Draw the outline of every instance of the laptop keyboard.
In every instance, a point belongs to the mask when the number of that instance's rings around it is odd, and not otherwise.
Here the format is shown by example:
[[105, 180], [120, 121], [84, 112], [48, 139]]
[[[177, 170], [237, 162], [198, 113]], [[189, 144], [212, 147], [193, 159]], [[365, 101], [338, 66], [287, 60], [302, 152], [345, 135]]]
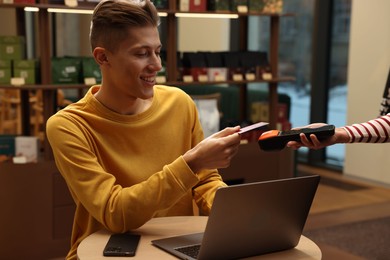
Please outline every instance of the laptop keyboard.
[[179, 247], [176, 248], [174, 249], [184, 254], [196, 259], [199, 253], [200, 248], [200, 244], [195, 244], [197, 245], [191, 245], [189, 246]]

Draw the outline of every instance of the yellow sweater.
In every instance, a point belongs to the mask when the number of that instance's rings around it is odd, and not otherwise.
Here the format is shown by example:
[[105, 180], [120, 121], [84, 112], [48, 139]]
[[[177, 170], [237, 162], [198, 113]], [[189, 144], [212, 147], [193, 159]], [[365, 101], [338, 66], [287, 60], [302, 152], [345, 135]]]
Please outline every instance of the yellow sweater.
[[93, 86], [81, 100], [56, 113], [47, 121], [47, 135], [52, 148], [57, 166], [68, 186], [76, 205], [70, 251], [66, 259], [76, 259], [76, 249], [83, 238], [100, 229], [104, 228], [114, 232], [123, 232], [138, 228], [153, 217], [180, 215], [193, 215], [192, 198], [197, 203], [202, 213], [208, 214], [217, 188], [225, 185], [217, 170], [204, 171], [196, 175], [191, 170], [181, 156], [204, 138], [195, 105], [190, 97], [178, 88], [163, 86], [155, 86], [155, 93], [151, 107], [145, 112], [135, 115], [121, 115], [108, 109], [95, 99], [94, 95], [100, 86]]

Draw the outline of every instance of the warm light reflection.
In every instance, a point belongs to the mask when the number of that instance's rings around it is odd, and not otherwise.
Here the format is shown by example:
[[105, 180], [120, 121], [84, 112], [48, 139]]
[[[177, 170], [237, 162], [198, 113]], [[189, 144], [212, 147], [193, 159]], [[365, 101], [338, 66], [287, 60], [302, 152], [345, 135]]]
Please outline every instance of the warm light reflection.
[[[57, 8], [48, 8], [47, 11], [51, 13], [63, 13], [82, 14], [92, 14], [93, 12], [93, 10], [83, 9], [75, 9]], [[25, 6], [24, 11], [29, 12], [39, 12], [39, 8], [37, 7], [26, 7]], [[168, 13], [164, 12], [160, 12], [157, 14], [161, 17], [166, 17]]]
[[197, 18], [219, 18], [232, 19], [236, 19], [240, 16], [237, 14], [227, 14], [201, 13], [176, 13], [175, 16], [178, 17]]

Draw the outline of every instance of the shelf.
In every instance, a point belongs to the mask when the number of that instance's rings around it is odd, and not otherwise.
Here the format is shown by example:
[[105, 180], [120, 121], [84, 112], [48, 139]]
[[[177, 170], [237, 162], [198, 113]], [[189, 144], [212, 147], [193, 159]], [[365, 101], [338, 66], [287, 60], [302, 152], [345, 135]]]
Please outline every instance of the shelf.
[[[247, 12], [219, 11], [188, 12], [177, 10], [177, 5], [176, 0], [169, 0], [169, 9], [160, 9], [157, 11], [166, 13], [166, 17], [168, 26], [167, 31], [167, 62], [170, 66], [167, 69], [168, 78], [164, 85], [173, 86], [195, 86], [218, 85], [222, 84], [229, 85], [234, 85], [240, 88], [241, 120], [247, 119], [246, 110], [246, 100], [247, 84], [256, 83], [263, 83], [268, 84], [271, 116], [270, 123], [273, 127], [276, 123], [274, 117], [276, 116], [277, 96], [277, 87], [279, 82], [286, 82], [296, 80], [292, 77], [277, 77], [278, 65], [278, 45], [280, 18], [295, 15], [290, 13], [283, 13], [279, 14], [256, 12], [251, 11]], [[264, 16], [270, 18], [270, 43], [269, 58], [273, 79], [271, 80], [257, 80], [251, 81], [247, 80], [237, 81], [230, 80], [215, 82], [185, 82], [176, 80], [177, 70], [176, 64], [178, 20], [176, 14], [203, 14], [223, 15], [230, 14], [237, 15], [239, 19], [240, 30], [239, 37], [240, 41], [239, 46], [240, 50], [245, 50], [247, 46], [247, 28], [249, 16]], [[41, 69], [41, 84], [16, 86], [10, 85], [0, 85], [0, 89], [20, 89], [22, 101], [27, 102], [22, 108], [24, 108], [24, 115], [28, 115], [28, 97], [29, 91], [42, 90], [44, 105], [44, 120], [47, 120], [56, 110], [56, 90], [61, 89], [77, 89], [80, 93], [91, 86], [83, 84], [73, 84], [59, 85], [51, 84], [51, 46], [43, 44], [39, 46]], [[51, 30], [50, 23], [49, 8], [92, 11], [97, 3], [79, 2], [79, 6], [75, 7], [70, 7], [63, 4], [52, 4], [47, 0], [42, 0], [42, 3], [21, 3], [7, 4], [1, 3], [0, 8], [11, 8], [16, 9], [22, 18], [24, 14], [23, 9], [26, 7], [33, 7], [37, 9], [38, 21], [39, 31], [36, 36], [43, 43], [51, 41]], [[25, 121], [23, 130], [25, 134], [29, 134], [28, 127], [28, 122]], [[18, 34], [25, 35], [25, 30], [19, 30]], [[49, 149], [48, 144], [45, 144], [45, 148]]]
[[[250, 16], [263, 16], [276, 17], [295, 16], [291, 13], [280, 13], [282, 14], [274, 13], [266, 13], [251, 11], [246, 12], [224, 11], [195, 11], [197, 12], [175, 10], [171, 9], [158, 9], [159, 12], [161, 12], [173, 15], [176, 14], [199, 14], [203, 15], [208, 14], [219, 15], [224, 15], [228, 14], [237, 15], [241, 17]], [[61, 4], [39, 3], [18, 3], [8, 4], [0, 3], [0, 8], [16, 8], [16, 9], [20, 8], [31, 7], [41, 9], [50, 9], [48, 8], [75, 10], [89, 10], [93, 11], [94, 7], [95, 7], [96, 3], [90, 2], [92, 3], [86, 3], [82, 2], [84, 3], [79, 3], [79, 5], [75, 7], [71, 7]]]
[[67, 89], [83, 89], [91, 87], [90, 85], [80, 84], [36, 84], [32, 85], [22, 85], [18, 86], [12, 85], [0, 85], [0, 89], [6, 89], [25, 90], [48, 90]]
[[[288, 82], [296, 80], [294, 77], [279, 77], [271, 80], [251, 80], [235, 81], [231, 80], [223, 81], [209, 81], [203, 82], [195, 81], [191, 82], [175, 81], [170, 81], [163, 83], [157, 83], [157, 85], [178, 86], [197, 85], [195, 86], [204, 85], [217, 85], [222, 84], [233, 85], [237, 85], [255, 83], [271, 83]], [[78, 84], [36, 84], [32, 85], [22, 85], [18, 86], [12, 85], [0, 85], [0, 89], [5, 89], [26, 90], [46, 90], [69, 89], [83, 89], [90, 88], [92, 85]]]
[[190, 82], [176, 81], [172, 81], [164, 83], [161, 84], [163, 85], [176, 86], [188, 86], [192, 85], [196, 86], [203, 85], [217, 85], [221, 84], [234, 85], [238, 85], [254, 83], [273, 83], [286, 82], [295, 81], [295, 77], [281, 77], [270, 80], [251, 80], [235, 81], [231, 80], [225, 81], [210, 81], [202, 82], [196, 81]]

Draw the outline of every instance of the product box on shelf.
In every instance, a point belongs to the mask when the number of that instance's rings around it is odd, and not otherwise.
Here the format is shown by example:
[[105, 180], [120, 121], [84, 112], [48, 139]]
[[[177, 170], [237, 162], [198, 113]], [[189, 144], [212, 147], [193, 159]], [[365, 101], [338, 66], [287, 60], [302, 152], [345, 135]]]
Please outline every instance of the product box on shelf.
[[76, 57], [55, 57], [51, 59], [52, 81], [52, 83], [57, 84], [78, 84], [82, 83], [81, 79], [81, 59]]
[[199, 12], [206, 11], [207, 9], [207, 0], [189, 0], [189, 11], [194, 12]]
[[0, 36], [0, 59], [5, 59], [9, 60], [18, 59], [24, 59], [25, 57], [25, 38], [22, 36]]
[[264, 4], [264, 6], [262, 12], [267, 13], [279, 14], [283, 12], [283, 0], [263, 0]]
[[93, 57], [82, 57], [81, 60], [81, 69], [82, 77], [84, 80], [84, 84], [89, 78], [93, 78], [95, 82], [95, 84], [100, 84], [101, 82], [102, 77], [100, 68]]
[[224, 66], [222, 54], [221, 52], [204, 52], [204, 54], [206, 61], [207, 70], [209, 81], [226, 81], [228, 72], [227, 68]]
[[249, 11], [254, 12], [262, 12], [264, 8], [265, 2], [264, 4], [264, 0], [248, 0], [248, 7]]
[[0, 84], [10, 84], [11, 74], [12, 69], [11, 64], [11, 60], [4, 60], [0, 59]]
[[253, 102], [251, 105], [251, 109], [250, 118], [252, 122], [268, 122], [269, 120], [269, 106], [268, 102], [259, 101], [257, 102]]
[[247, 80], [262, 79], [270, 79], [270, 75], [266, 74], [270, 72], [270, 67], [268, 61], [268, 56], [266, 52], [258, 51], [244, 51], [246, 52], [241, 52], [240, 57], [240, 62], [242, 69], [243, 67], [245, 77]]
[[231, 1], [229, 0], [209, 0], [212, 2], [208, 3], [208, 10], [214, 11], [230, 11], [231, 9]]
[[168, 5], [169, 1], [167, 0], [154, 0], [152, 1], [157, 9], [168, 9]]
[[231, 11], [236, 12], [248, 12], [248, 0], [232, 0], [231, 3]]
[[184, 12], [188, 12], [190, 7], [190, 0], [179, 0], [178, 4], [179, 8], [180, 11]]
[[223, 58], [225, 67], [228, 69], [228, 79], [231, 80], [236, 81], [240, 81], [244, 80], [244, 72], [242, 67], [241, 66], [240, 55], [241, 57], [241, 52], [236, 51], [234, 52], [223, 52]]
[[25, 84], [35, 84], [39, 82], [39, 64], [38, 60], [32, 59], [28, 59], [30, 60], [13, 60], [12, 64], [13, 70], [13, 77], [17, 77], [24, 78]]
[[15, 154], [15, 135], [0, 135], [0, 155], [4, 156], [8, 158], [13, 157]]
[[[252, 122], [261, 122], [259, 121], [269, 122], [270, 118], [269, 107], [269, 102], [260, 101], [258, 102], [253, 102], [251, 105], [251, 111], [250, 118]], [[277, 122], [283, 122], [288, 121], [288, 118], [287, 105], [283, 103], [278, 103], [277, 110], [278, 108], [277, 115]]]
[[[183, 52], [182, 60], [183, 66], [183, 80], [186, 81], [208, 81], [207, 70], [207, 66], [205, 58], [203, 53], [201, 52]], [[189, 77], [191, 77], [191, 80], [185, 80]]]
[[34, 0], [13, 0], [15, 4], [16, 3], [25, 3], [30, 4], [34, 4], [37, 2]]
[[19, 136], [15, 137], [15, 157], [17, 157], [21, 163], [37, 162], [38, 161], [39, 149], [39, 138], [34, 136]]

